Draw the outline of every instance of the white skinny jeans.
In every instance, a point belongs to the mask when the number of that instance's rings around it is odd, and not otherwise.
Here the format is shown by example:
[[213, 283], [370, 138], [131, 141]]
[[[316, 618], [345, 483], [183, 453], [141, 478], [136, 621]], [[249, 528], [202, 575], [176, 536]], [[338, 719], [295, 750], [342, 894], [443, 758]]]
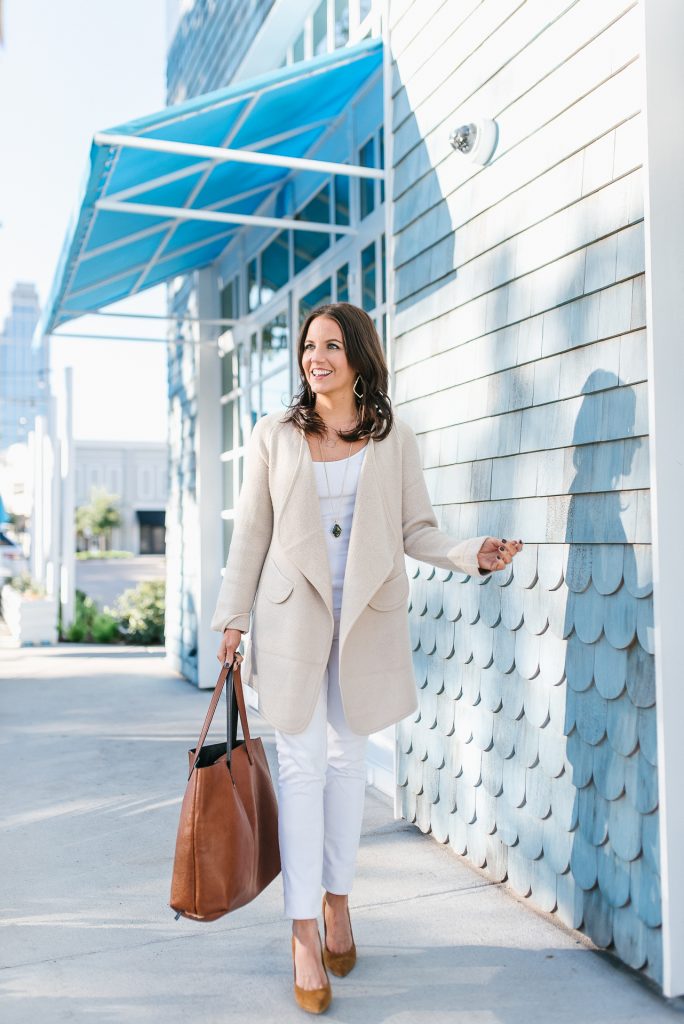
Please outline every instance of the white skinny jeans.
[[333, 894], [348, 894], [352, 886], [360, 837], [365, 797], [367, 737], [351, 731], [346, 723], [339, 688], [339, 620], [336, 620], [329, 659], [312, 719], [303, 732], [294, 734], [274, 730], [279, 765], [278, 784], [278, 831], [284, 891], [284, 916], [293, 919], [316, 919], [321, 911], [321, 886]]

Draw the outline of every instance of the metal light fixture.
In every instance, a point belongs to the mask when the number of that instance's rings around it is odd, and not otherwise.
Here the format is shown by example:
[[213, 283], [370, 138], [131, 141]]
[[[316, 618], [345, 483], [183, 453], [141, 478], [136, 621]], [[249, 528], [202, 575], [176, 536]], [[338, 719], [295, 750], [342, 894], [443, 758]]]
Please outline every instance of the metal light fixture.
[[467, 124], [460, 125], [450, 135], [449, 139], [450, 143], [455, 150], [467, 156], [471, 162], [481, 165], [487, 164], [495, 148], [498, 135], [496, 121], [481, 118]]

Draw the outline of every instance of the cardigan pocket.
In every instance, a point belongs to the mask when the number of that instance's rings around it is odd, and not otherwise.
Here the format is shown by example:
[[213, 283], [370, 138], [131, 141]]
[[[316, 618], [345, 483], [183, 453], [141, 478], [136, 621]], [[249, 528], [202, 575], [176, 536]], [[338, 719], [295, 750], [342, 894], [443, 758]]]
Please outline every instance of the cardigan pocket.
[[286, 577], [278, 567], [272, 557], [268, 557], [265, 563], [260, 582], [260, 587], [263, 587], [264, 594], [269, 600], [275, 603], [281, 603], [290, 595], [293, 589], [294, 585], [293, 581]]
[[378, 610], [389, 610], [406, 603], [408, 598], [410, 589], [408, 577], [405, 570], [387, 579], [376, 592], [368, 602], [370, 606]]

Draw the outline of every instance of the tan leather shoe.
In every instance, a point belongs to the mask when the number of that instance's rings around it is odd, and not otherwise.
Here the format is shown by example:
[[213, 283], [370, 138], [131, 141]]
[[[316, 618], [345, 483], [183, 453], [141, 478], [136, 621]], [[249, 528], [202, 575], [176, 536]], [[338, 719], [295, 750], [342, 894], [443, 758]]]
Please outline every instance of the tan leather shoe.
[[[328, 949], [327, 944], [327, 926], [325, 916], [326, 899], [324, 894], [322, 900], [322, 908], [324, 927], [324, 940], [323, 957], [325, 966], [336, 976], [342, 977], [348, 974], [354, 966], [356, 962], [356, 947], [354, 941], [352, 931], [352, 942], [350, 948], [343, 952], [333, 952]], [[347, 913], [351, 930], [351, 923], [348, 904], [347, 905]]]
[[318, 934], [324, 969], [326, 976], [326, 986], [314, 989], [305, 989], [296, 984], [295, 947], [295, 938], [292, 934], [293, 975], [295, 999], [300, 1007], [311, 1013], [322, 1013], [329, 1007], [332, 997], [332, 991], [324, 961], [322, 946], [319, 932]]

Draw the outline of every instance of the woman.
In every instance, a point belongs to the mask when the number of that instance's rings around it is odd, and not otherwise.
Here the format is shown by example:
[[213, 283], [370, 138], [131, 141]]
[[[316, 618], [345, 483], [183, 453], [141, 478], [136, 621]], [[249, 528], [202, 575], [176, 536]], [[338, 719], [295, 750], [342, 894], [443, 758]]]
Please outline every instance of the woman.
[[[301, 327], [297, 355], [302, 384], [288, 409], [258, 419], [250, 438], [232, 542], [211, 627], [223, 633], [218, 660], [233, 662], [242, 634], [247, 632], [243, 679], [259, 692], [259, 710], [274, 727], [278, 760], [279, 836], [286, 916], [293, 919], [292, 943], [295, 998], [302, 1008], [319, 1013], [329, 1005], [331, 992], [327, 969], [341, 977], [353, 967], [356, 956], [347, 899], [352, 883], [362, 821], [366, 774], [365, 757], [368, 735], [407, 716], [418, 708], [407, 613], [409, 586], [404, 554], [447, 569], [484, 574], [504, 568], [522, 547], [522, 542], [483, 536], [458, 542], [438, 528], [424, 479], [417, 442], [412, 428], [393, 413], [387, 393], [388, 371], [373, 320], [362, 310], [346, 302], [315, 308]], [[318, 929], [318, 908], [323, 909], [324, 943]]]

